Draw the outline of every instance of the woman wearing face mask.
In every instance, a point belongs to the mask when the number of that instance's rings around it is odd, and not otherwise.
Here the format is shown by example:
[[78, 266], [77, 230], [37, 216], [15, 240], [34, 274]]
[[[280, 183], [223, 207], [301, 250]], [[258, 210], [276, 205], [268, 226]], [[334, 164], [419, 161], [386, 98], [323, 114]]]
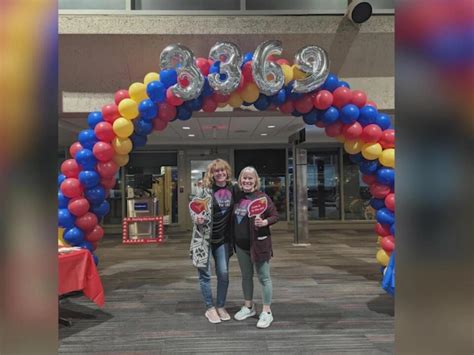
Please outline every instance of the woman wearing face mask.
[[[206, 318], [212, 323], [218, 323], [231, 319], [224, 307], [229, 283], [228, 272], [229, 259], [233, 252], [231, 221], [232, 207], [239, 188], [231, 183], [231, 167], [225, 160], [217, 159], [209, 164], [204, 178], [202, 191], [191, 203], [190, 210], [194, 223], [193, 234], [190, 249], [190, 253], [194, 266], [198, 268], [199, 282], [204, 301], [207, 309], [205, 313]], [[210, 255], [214, 257], [217, 280], [217, 288], [216, 303], [214, 304], [211, 288], [211, 268]]]
[[[272, 283], [270, 275], [270, 259], [273, 255], [270, 230], [269, 226], [278, 221], [278, 213], [270, 197], [260, 191], [260, 181], [257, 171], [252, 167], [246, 167], [240, 172], [238, 184], [242, 192], [241, 196], [234, 206], [233, 223], [235, 247], [242, 275], [242, 285], [244, 297], [244, 306], [235, 314], [234, 318], [239, 321], [254, 316], [256, 312], [253, 300], [253, 279], [254, 267], [257, 272], [259, 281], [262, 287], [263, 308], [257, 324], [258, 328], [268, 328], [274, 319], [270, 308], [272, 296]], [[262, 213], [254, 217], [249, 217], [249, 206], [255, 199], [266, 199], [267, 209]]]

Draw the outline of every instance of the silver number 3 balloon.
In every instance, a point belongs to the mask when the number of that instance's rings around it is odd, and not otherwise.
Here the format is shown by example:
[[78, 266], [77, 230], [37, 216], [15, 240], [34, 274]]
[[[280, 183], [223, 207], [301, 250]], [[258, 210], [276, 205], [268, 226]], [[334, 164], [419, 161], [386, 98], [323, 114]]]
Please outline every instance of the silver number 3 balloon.
[[260, 91], [266, 95], [274, 95], [284, 86], [284, 75], [280, 66], [276, 63], [267, 60], [268, 56], [274, 54], [278, 55], [281, 54], [282, 50], [281, 42], [277, 40], [270, 40], [260, 44], [255, 51], [253, 56], [252, 69], [253, 76], [257, 86], [259, 87]]
[[179, 82], [171, 87], [171, 89], [174, 95], [184, 100], [190, 100], [198, 97], [200, 94], [204, 85], [204, 78], [202, 74], [195, 64], [195, 58], [193, 52], [185, 46], [180, 44], [173, 44], [166, 47], [162, 52], [160, 56], [160, 64], [162, 69], [176, 68], [178, 78], [185, 76], [187, 77], [189, 83], [185, 88]]
[[[209, 85], [217, 92], [225, 95], [231, 93], [239, 86], [242, 76], [240, 68], [242, 64], [242, 55], [240, 49], [234, 44], [230, 42], [217, 42], [211, 49], [208, 56], [215, 61], [220, 61], [220, 73], [213, 73], [208, 75]], [[220, 77], [221, 73], [226, 75], [225, 80], [221, 81]]]
[[298, 51], [295, 55], [295, 63], [302, 72], [311, 74], [307, 77], [299, 80], [295, 80], [292, 91], [299, 93], [305, 93], [313, 91], [320, 87], [325, 81], [329, 73], [329, 61], [328, 56], [325, 50], [317, 46], [305, 46]]

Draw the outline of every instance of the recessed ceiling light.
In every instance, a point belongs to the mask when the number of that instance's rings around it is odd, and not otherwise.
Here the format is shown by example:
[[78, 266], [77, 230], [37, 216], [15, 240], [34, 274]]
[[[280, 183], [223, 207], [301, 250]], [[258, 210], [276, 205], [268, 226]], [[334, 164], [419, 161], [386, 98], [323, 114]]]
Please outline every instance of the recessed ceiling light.
[[267, 133], [262, 133], [259, 135], [263, 136], [267, 136]]
[[190, 127], [186, 126], [183, 126], [182, 129], [185, 130], [190, 130]]
[[195, 134], [188, 134], [188, 137], [195, 137]]
[[268, 128], [274, 128], [277, 126], [273, 125], [269, 125], [269, 126], [266, 127]]

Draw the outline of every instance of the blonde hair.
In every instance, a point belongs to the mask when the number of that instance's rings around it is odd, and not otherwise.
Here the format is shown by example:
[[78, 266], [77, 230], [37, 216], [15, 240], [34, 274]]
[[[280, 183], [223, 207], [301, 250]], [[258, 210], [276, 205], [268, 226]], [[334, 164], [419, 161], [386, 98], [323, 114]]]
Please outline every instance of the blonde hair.
[[240, 173], [239, 176], [238, 181], [238, 185], [242, 191], [243, 189], [243, 187], [241, 183], [241, 179], [244, 173], [249, 173], [254, 175], [256, 181], [255, 183], [255, 187], [253, 191], [261, 190], [260, 189], [261, 185], [259, 176], [255, 168], [250, 166], [246, 166], [248, 167], [243, 168]]
[[231, 168], [228, 162], [222, 159], [215, 159], [207, 166], [207, 170], [203, 179], [203, 183], [206, 188], [211, 188], [215, 181], [213, 176], [213, 172], [216, 170], [224, 169], [226, 171], [227, 177], [226, 179], [227, 183], [231, 182], [231, 177], [232, 173]]

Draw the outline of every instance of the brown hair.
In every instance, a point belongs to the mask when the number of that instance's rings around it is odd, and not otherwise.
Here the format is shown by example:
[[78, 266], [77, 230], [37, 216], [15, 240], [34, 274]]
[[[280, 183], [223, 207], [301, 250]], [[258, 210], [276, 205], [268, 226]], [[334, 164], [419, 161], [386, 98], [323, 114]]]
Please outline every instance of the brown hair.
[[260, 190], [261, 185], [259, 176], [255, 168], [250, 166], [246, 166], [248, 167], [243, 168], [240, 173], [239, 176], [238, 181], [238, 185], [242, 191], [243, 189], [243, 187], [241, 183], [241, 179], [244, 173], [249, 173], [254, 175], [256, 181], [255, 183], [255, 187], [254, 191], [256, 191]]
[[203, 182], [205, 187], [210, 189], [215, 182], [213, 176], [213, 172], [216, 170], [223, 169], [226, 171], [227, 175], [227, 183], [231, 182], [231, 177], [232, 173], [231, 168], [228, 162], [222, 159], [215, 159], [207, 166], [207, 170], [204, 177]]

